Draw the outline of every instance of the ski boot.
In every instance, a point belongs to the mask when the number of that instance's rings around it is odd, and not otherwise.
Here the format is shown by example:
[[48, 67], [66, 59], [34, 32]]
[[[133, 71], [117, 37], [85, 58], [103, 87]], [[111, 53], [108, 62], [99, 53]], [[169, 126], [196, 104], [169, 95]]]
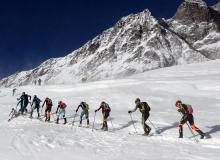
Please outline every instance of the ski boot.
[[178, 139], [179, 138], [183, 138], [183, 135], [179, 135]]
[[148, 136], [151, 131], [151, 128], [148, 128], [147, 132], [146, 133]]
[[105, 126], [103, 123], [101, 130], [104, 130]]
[[40, 113], [38, 113], [38, 119], [40, 119]]
[[86, 128], [89, 128], [90, 124], [89, 126], [89, 120], [87, 120], [87, 123]]
[[200, 135], [200, 139], [204, 139], [205, 135], [205, 133], [204, 133], [200, 130], [198, 131], [197, 131]]
[[57, 124], [59, 124], [59, 118], [57, 118], [56, 123]]
[[106, 123], [103, 130], [105, 131], [108, 131], [108, 125]]
[[64, 120], [64, 126], [67, 122], [67, 119], [65, 117]]
[[179, 138], [183, 138], [183, 132], [180, 132], [179, 134]]
[[204, 139], [205, 135], [201, 135], [200, 138], [200, 139]]
[[78, 127], [82, 127], [82, 122], [80, 122], [78, 126]]
[[181, 126], [179, 129], [179, 138], [183, 138], [183, 130]]

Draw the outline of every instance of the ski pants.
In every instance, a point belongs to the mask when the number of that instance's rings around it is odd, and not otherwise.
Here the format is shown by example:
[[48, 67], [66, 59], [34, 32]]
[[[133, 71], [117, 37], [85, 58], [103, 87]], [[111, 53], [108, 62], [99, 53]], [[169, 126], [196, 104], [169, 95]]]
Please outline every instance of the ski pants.
[[84, 110], [81, 112], [80, 119], [80, 124], [82, 124], [82, 119], [84, 115], [85, 115], [85, 116], [87, 120], [87, 124], [89, 124], [89, 114], [88, 110]]
[[38, 104], [36, 104], [38, 105], [34, 104], [31, 109], [31, 117], [32, 117], [34, 110], [37, 109], [38, 117], [40, 116], [39, 109], [40, 109], [40, 105]]
[[65, 109], [61, 108], [60, 108], [57, 113], [57, 119], [61, 118], [59, 117], [66, 118], [65, 113]]
[[103, 126], [105, 127], [109, 126], [107, 124], [107, 120], [109, 116], [109, 112], [103, 112]]
[[27, 110], [28, 102], [21, 102], [21, 109], [20, 110], [23, 114], [23, 112], [27, 112]]
[[182, 137], [183, 133], [183, 125], [188, 122], [189, 122], [190, 126], [192, 129], [193, 130], [197, 132], [201, 135], [204, 133], [199, 129], [199, 128], [195, 126], [194, 122], [194, 118], [192, 114], [190, 114], [187, 116], [182, 118], [179, 123], [179, 132]]
[[52, 106], [46, 106], [45, 113], [46, 121], [50, 121], [51, 109], [52, 111]]
[[149, 133], [150, 128], [151, 129], [146, 123], [146, 122], [149, 117], [149, 113], [142, 113], [142, 125], [145, 133]]

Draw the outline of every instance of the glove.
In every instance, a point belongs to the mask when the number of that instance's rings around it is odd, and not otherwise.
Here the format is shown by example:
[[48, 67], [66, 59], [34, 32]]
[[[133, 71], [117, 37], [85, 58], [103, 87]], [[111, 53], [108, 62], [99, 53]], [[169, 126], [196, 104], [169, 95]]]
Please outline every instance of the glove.
[[133, 113], [131, 112], [133, 111], [128, 111], [129, 114]]
[[94, 111], [97, 112], [97, 110]]
[[181, 109], [178, 109], [178, 112], [181, 112]]
[[76, 110], [76, 114], [78, 111], [79, 110]]

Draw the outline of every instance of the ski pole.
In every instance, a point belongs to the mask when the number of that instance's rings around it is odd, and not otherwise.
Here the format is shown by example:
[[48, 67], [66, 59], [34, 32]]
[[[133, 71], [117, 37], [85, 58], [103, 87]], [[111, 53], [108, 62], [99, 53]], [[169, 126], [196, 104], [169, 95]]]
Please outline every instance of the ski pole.
[[[190, 131], [193, 136], [196, 143], [198, 143], [199, 142], [197, 138], [195, 137], [196, 135], [195, 134], [190, 127], [187, 121], [186, 123]], [[179, 114], [183, 116], [183, 114], [181, 113]]]
[[188, 123], [186, 123], [189, 129], [193, 136], [196, 143], [198, 143], [199, 142], [197, 138], [196, 137], [195, 133], [193, 131], [190, 127]]
[[41, 110], [41, 116], [43, 111], [43, 106]]
[[134, 128], [135, 129], [135, 133], [137, 133], [137, 131], [132, 117], [131, 113], [129, 113], [130, 115], [131, 120]]
[[54, 119], [54, 116], [53, 115], [57, 113], [53, 113], [51, 112], [49, 113], [52, 118]]
[[111, 124], [114, 131], [113, 121], [112, 123], [112, 118], [110, 117]]
[[156, 133], [160, 134], [161, 130], [162, 129], [160, 129], [154, 125], [152, 121], [149, 119], [148, 120], [153, 127], [155, 129]]
[[93, 133], [95, 121], [96, 116], [96, 112], [95, 112], [93, 124], [92, 131]]
[[75, 120], [77, 113], [75, 113], [72, 123], [71, 130], [73, 128]]
[[159, 129], [158, 126], [157, 128], [149, 118], [148, 120], [151, 124], [155, 130]]
[[9, 115], [10, 116], [14, 110], [14, 109], [13, 107]]

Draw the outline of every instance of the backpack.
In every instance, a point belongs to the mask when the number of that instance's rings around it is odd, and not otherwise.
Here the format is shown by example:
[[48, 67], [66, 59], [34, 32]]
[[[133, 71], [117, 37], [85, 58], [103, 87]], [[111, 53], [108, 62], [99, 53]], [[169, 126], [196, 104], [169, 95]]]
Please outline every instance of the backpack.
[[47, 105], [50, 106], [54, 105], [53, 104], [51, 99], [48, 99], [47, 101]]
[[87, 110], [89, 110], [89, 105], [87, 103], [83, 102], [83, 103], [85, 110], [89, 111]]
[[141, 111], [144, 112], [149, 112], [151, 109], [149, 105], [147, 105], [149, 104], [145, 102], [141, 102]]
[[111, 112], [111, 109], [107, 103], [105, 103], [104, 106], [104, 111], [107, 112]]
[[67, 107], [65, 103], [61, 103], [60, 106], [60, 108], [65, 109]]
[[42, 101], [38, 98], [35, 98], [35, 102], [38, 106], [41, 102]]
[[186, 104], [189, 114], [193, 114], [193, 110], [192, 106], [187, 104], [187, 106]]

